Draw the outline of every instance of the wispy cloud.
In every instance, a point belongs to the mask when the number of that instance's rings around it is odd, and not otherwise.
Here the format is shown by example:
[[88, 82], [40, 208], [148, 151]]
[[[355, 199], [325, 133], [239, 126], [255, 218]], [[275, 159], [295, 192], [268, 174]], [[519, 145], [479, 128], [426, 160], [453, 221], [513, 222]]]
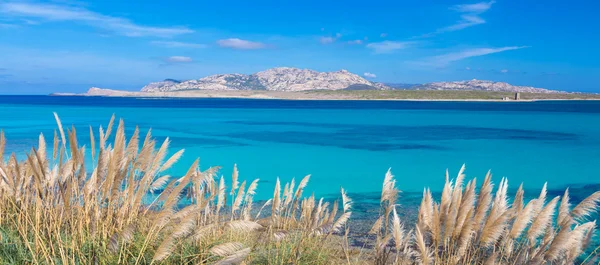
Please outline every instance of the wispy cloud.
[[334, 43], [337, 39], [333, 37], [321, 37], [319, 40], [320, 43], [326, 45], [324, 44], [329, 44]]
[[342, 36], [342, 34], [340, 33], [336, 33], [335, 36], [324, 36], [319, 38], [319, 42], [324, 45], [331, 44], [339, 40]]
[[0, 23], [0, 29], [11, 29], [18, 28], [19, 26], [14, 24], [4, 23]]
[[191, 43], [172, 41], [151, 41], [151, 44], [159, 46], [161, 46], [169, 48], [206, 48], [207, 46], [208, 45], [196, 43]]
[[109, 16], [97, 13], [83, 8], [51, 4], [16, 2], [0, 2], [0, 13], [5, 16], [9, 16], [40, 19], [50, 21], [68, 21], [86, 24], [95, 27], [111, 31], [117, 34], [132, 37], [152, 36], [157, 37], [171, 37], [194, 32], [193, 30], [183, 27], [155, 27], [136, 24], [128, 19], [124, 18]]
[[408, 48], [413, 46], [417, 43], [413, 41], [384, 41], [382, 42], [371, 43], [366, 46], [366, 47], [372, 49], [376, 53], [382, 54], [385, 53], [391, 53], [395, 51]]
[[355, 45], [359, 45], [363, 44], [363, 40], [357, 39], [359, 40], [352, 40], [347, 42], [348, 44]]
[[362, 75], [368, 78], [375, 78], [377, 77], [376, 74], [371, 73], [367, 72], [366, 72]]
[[250, 50], [261, 49], [266, 48], [266, 45], [264, 43], [245, 40], [237, 38], [231, 38], [227, 39], [222, 39], [217, 41], [217, 44], [222, 47], [236, 49], [246, 50]]
[[189, 63], [193, 61], [194, 60], [190, 57], [182, 56], [172, 56], [167, 58], [164, 60], [168, 63]]
[[490, 9], [493, 3], [494, 5], [495, 1], [490, 1], [488, 2], [481, 2], [473, 4], [465, 4], [457, 5], [450, 8], [458, 12], [467, 13], [482, 13]]
[[441, 33], [461, 30], [467, 28], [478, 25], [487, 23], [480, 15], [485, 12], [489, 10], [495, 2], [494, 0], [487, 2], [481, 2], [473, 4], [466, 4], [456, 5], [450, 8], [450, 9], [462, 14], [460, 15], [461, 19], [454, 24], [436, 30], [436, 31], [426, 34], [425, 34], [420, 37], [429, 37], [434, 36]]
[[507, 69], [504, 69], [500, 70], [500, 73], [507, 73], [510, 71]]
[[474, 57], [482, 56], [490, 54], [498, 53], [506, 51], [528, 48], [528, 46], [506, 46], [508, 47], [492, 48], [476, 48], [459, 51], [431, 57], [427, 58], [420, 63], [422, 64], [443, 67], [453, 62], [458, 61], [469, 58]]

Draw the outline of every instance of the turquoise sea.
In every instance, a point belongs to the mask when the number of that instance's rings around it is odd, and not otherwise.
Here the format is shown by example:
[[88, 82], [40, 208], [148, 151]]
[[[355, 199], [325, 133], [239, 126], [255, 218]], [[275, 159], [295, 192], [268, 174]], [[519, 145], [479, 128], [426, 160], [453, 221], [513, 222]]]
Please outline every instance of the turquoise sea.
[[157, 99], [27, 96], [0, 96], [0, 125], [8, 139], [7, 152], [24, 152], [37, 144], [37, 136], [42, 131], [50, 142], [56, 125], [52, 113], [57, 112], [65, 126], [75, 125], [81, 143], [89, 142], [89, 126], [106, 126], [112, 113], [124, 120], [130, 133], [138, 125], [143, 133], [150, 128], [159, 141], [169, 136], [172, 142], [170, 152], [185, 148], [185, 155], [170, 173], [174, 176], [183, 174], [196, 158], [200, 158], [202, 169], [217, 165], [223, 166], [221, 174], [229, 177], [234, 164], [238, 165], [241, 179], [261, 178], [257, 197], [270, 197], [277, 176], [284, 182], [312, 174], [307, 191], [319, 196], [336, 195], [342, 186], [352, 194], [378, 194], [385, 173], [390, 167], [397, 178], [399, 187], [408, 194], [421, 191], [426, 186], [438, 191], [443, 184], [446, 168], [453, 177], [462, 164], [466, 164], [467, 176], [482, 179], [490, 168], [497, 184], [502, 177], [508, 177], [510, 186], [516, 188], [522, 182], [527, 189], [539, 189], [546, 181], [551, 189], [561, 189], [567, 186], [583, 187], [600, 182], [598, 166], [600, 159], [600, 102], [592, 101], [500, 102], [419, 102], [397, 101], [305, 101], [226, 99]]

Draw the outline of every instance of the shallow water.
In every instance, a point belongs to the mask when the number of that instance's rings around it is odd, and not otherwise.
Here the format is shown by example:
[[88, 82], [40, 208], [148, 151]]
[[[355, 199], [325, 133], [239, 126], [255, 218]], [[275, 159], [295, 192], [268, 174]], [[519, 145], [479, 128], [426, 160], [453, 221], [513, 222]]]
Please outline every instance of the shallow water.
[[511, 187], [516, 188], [522, 181], [527, 189], [538, 189], [547, 181], [550, 188], [561, 188], [568, 185], [599, 183], [597, 163], [600, 159], [600, 102], [593, 101], [519, 102], [413, 102], [391, 101], [298, 101], [230, 99], [149, 99], [28, 96], [0, 96], [0, 128], [4, 129], [8, 140], [7, 152], [23, 152], [37, 144], [37, 136], [42, 131], [50, 141], [56, 124], [51, 112], [58, 112], [64, 125], [77, 127], [80, 144], [89, 142], [89, 125], [105, 127], [112, 114], [124, 119], [130, 133], [138, 124], [143, 133], [150, 128], [157, 138], [171, 137], [171, 152], [185, 148], [185, 155], [170, 173], [175, 176], [183, 174], [198, 156], [203, 169], [216, 165], [224, 166], [221, 174], [229, 177], [234, 162], [238, 165], [241, 179], [261, 178], [256, 199], [270, 197], [277, 176], [286, 181], [312, 174], [307, 191], [318, 196], [337, 194], [342, 186], [351, 193], [367, 198], [379, 192], [385, 172], [391, 167], [398, 180], [398, 187], [408, 192], [419, 192], [426, 186], [438, 191], [443, 184], [446, 168], [453, 177], [464, 162], [467, 166], [467, 176], [481, 179], [490, 168], [497, 184], [501, 177], [508, 177]]

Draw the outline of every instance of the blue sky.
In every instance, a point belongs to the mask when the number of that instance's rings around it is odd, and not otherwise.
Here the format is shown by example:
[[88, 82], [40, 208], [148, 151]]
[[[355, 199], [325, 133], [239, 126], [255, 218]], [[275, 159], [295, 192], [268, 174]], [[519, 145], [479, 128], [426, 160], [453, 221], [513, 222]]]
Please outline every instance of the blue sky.
[[320, 71], [333, 71], [344, 69], [378, 82], [415, 83], [477, 79], [484, 79], [560, 90], [600, 92], [600, 30], [600, 20], [596, 13], [600, 6], [596, 1], [519, 1], [515, 0], [477, 1], [378, 1], [331, 0], [327, 1], [84, 1], [77, 0], [37, 1], [0, 1], [0, 94], [43, 94], [53, 92], [82, 92], [93, 86], [118, 89], [137, 90], [147, 83], [167, 78], [194, 79], [217, 73], [251, 73], [278, 66], [308, 68]]

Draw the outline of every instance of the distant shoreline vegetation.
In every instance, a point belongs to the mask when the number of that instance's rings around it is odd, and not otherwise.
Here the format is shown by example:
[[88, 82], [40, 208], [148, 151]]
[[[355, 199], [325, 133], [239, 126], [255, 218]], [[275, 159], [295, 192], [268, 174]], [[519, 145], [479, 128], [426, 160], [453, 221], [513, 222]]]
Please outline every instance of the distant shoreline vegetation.
[[320, 90], [298, 91], [277, 91], [255, 90], [186, 90], [167, 92], [137, 92], [92, 88], [85, 94], [61, 93], [55, 93], [51, 96], [85, 96], [118, 97], [159, 98], [238, 98], [263, 99], [308, 100], [397, 100], [430, 101], [488, 101], [521, 102], [545, 100], [600, 100], [600, 94], [580, 93], [535, 93], [519, 92], [517, 101], [515, 92], [480, 91], [448, 90]]
[[[20, 161], [13, 155], [4, 156], [5, 136], [0, 132], [0, 264], [324, 264], [574, 264], [596, 264], [600, 248], [594, 240], [596, 221], [590, 220], [597, 212], [600, 201], [600, 190], [572, 206], [568, 189], [560, 196], [550, 198], [545, 186], [529, 201], [521, 185], [512, 199], [507, 195], [508, 180], [504, 178], [495, 186], [489, 173], [483, 180], [467, 179], [462, 166], [454, 179], [447, 172], [445, 186], [437, 199], [429, 189], [424, 190], [416, 221], [404, 221], [398, 213], [402, 199], [398, 184], [390, 170], [384, 175], [379, 202], [379, 209], [369, 232], [361, 236], [363, 244], [358, 246], [349, 240], [355, 202], [342, 187], [338, 201], [328, 201], [303, 194], [311, 175], [286, 183], [276, 180], [272, 198], [259, 204], [253, 200], [260, 180], [243, 180], [235, 165], [231, 178], [217, 177], [219, 166], [200, 171], [197, 159], [183, 177], [173, 178], [165, 173], [183, 154], [183, 149], [168, 157], [169, 139], [157, 143], [149, 130], [146, 134], [137, 129], [127, 136], [124, 122], [111, 119], [107, 126], [82, 132], [64, 126], [55, 113], [57, 126], [51, 146], [47, 146], [45, 136], [39, 134], [39, 144], [28, 153], [26, 159]], [[77, 133], [90, 134], [90, 143], [78, 142]], [[184, 193], [189, 202], [182, 205]]]

